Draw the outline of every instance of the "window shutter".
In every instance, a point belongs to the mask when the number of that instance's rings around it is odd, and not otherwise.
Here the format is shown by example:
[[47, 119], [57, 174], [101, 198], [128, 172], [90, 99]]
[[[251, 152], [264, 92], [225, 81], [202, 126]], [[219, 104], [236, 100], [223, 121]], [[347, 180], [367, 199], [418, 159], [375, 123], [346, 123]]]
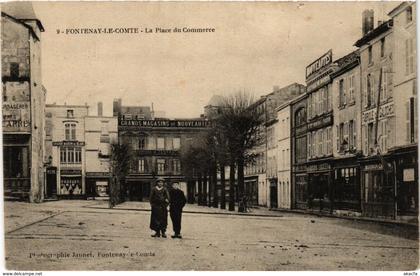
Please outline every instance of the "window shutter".
[[369, 151], [368, 146], [368, 126], [367, 123], [364, 127], [364, 144], [363, 142], [364, 146], [364, 149], [365, 155], [368, 155]]
[[405, 103], [406, 117], [406, 141], [409, 145], [411, 139], [410, 138], [410, 107], [409, 102], [407, 102]]
[[418, 128], [418, 119], [417, 102], [417, 97], [414, 97], [414, 111], [413, 109], [414, 115], [414, 141], [417, 142], [418, 140], [418, 132], [417, 134]]
[[340, 146], [339, 131], [339, 125], [336, 125], [336, 149], [338, 153], [340, 150]]
[[364, 106], [366, 109], [368, 101], [367, 98], [368, 100], [367, 90], [368, 82], [368, 78], [367, 75], [364, 79], [364, 83], [367, 85], [363, 88], [363, 94]]
[[353, 134], [352, 132], [353, 138], [353, 144], [354, 148], [357, 148], [357, 129], [356, 122], [357, 121], [353, 120]]
[[414, 45], [413, 40], [411, 37], [409, 40], [410, 42], [409, 41], [410, 50], [409, 48], [410, 54], [410, 67], [409, 65], [410, 69], [410, 74], [414, 72]]
[[348, 79], [345, 79], [344, 77], [343, 82], [344, 82], [343, 85], [343, 100], [344, 106], [347, 102], [347, 97], [348, 83], [349, 83]]
[[406, 39], [405, 42], [405, 56], [406, 60], [405, 73], [407, 76], [409, 73], [409, 39]]

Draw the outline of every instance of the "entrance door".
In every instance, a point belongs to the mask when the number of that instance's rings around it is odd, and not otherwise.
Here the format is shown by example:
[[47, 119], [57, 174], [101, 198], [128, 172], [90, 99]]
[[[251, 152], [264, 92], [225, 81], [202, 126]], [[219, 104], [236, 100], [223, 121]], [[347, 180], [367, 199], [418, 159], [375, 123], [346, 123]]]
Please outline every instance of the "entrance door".
[[148, 201], [150, 196], [151, 187], [150, 186], [150, 182], [144, 182], [138, 181], [140, 182], [134, 181], [136, 182], [129, 182], [129, 200], [132, 201]]
[[398, 181], [397, 187], [398, 213], [400, 215], [416, 215], [418, 208], [418, 186], [416, 180], [415, 172], [415, 168], [404, 168], [402, 171], [403, 175], [402, 176], [402, 181]]
[[277, 208], [278, 206], [278, 201], [277, 186], [277, 182], [271, 182], [270, 185], [270, 204], [271, 208]]
[[46, 197], [49, 198], [55, 197], [57, 194], [57, 171], [56, 167], [48, 167], [46, 171], [47, 172], [46, 177]]

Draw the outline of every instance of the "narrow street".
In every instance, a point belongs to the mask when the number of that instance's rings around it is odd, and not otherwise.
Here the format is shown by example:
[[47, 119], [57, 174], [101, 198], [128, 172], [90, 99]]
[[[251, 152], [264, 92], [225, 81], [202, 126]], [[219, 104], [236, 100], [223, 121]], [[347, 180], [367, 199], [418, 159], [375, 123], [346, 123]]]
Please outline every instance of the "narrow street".
[[[147, 203], [125, 203], [112, 210], [108, 209], [106, 201], [57, 201], [34, 205], [20, 202], [5, 202], [5, 228], [6, 268], [16, 270], [397, 270], [408, 271], [416, 269], [418, 264], [418, 253], [417, 230], [413, 227], [409, 227], [313, 216], [261, 210], [255, 210], [252, 216], [228, 215], [218, 209], [187, 205], [183, 217], [182, 240], [167, 238], [152, 238], [149, 226], [150, 214]], [[171, 223], [168, 216], [168, 234], [172, 234]]]

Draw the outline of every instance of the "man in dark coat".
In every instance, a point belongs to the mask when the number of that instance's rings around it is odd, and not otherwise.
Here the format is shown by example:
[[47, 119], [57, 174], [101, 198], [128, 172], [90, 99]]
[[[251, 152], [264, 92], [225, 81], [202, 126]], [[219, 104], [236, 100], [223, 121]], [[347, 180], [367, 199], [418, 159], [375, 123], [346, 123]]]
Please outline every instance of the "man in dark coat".
[[171, 189], [170, 194], [171, 201], [170, 202], [170, 215], [172, 222], [173, 226], [174, 234], [171, 238], [182, 238], [181, 233], [181, 226], [182, 210], [186, 203], [186, 198], [182, 190], [179, 189], [179, 185], [178, 183], [174, 183], [173, 185], [173, 189]]
[[151, 211], [151, 215], [150, 228], [156, 232], [152, 237], [159, 237], [162, 235], [163, 238], [166, 238], [166, 234], [165, 234], [167, 226], [167, 206], [169, 205], [170, 197], [167, 189], [163, 185], [165, 181], [161, 178], [157, 178], [157, 184], [152, 190], [150, 196]]

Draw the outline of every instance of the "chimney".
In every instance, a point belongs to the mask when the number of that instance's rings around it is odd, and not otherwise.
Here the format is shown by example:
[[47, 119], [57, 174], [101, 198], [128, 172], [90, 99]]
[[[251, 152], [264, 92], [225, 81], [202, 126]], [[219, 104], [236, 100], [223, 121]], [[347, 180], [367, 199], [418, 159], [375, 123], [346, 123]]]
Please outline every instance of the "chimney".
[[98, 116], [103, 116], [103, 106], [102, 102], [98, 102], [97, 107]]
[[362, 14], [362, 33], [364, 37], [366, 34], [374, 29], [374, 13], [373, 9], [368, 9], [370, 10], [364, 10]]
[[113, 116], [116, 117], [118, 116], [121, 111], [121, 106], [122, 102], [121, 98], [116, 98], [118, 99], [114, 99], [113, 104]]

